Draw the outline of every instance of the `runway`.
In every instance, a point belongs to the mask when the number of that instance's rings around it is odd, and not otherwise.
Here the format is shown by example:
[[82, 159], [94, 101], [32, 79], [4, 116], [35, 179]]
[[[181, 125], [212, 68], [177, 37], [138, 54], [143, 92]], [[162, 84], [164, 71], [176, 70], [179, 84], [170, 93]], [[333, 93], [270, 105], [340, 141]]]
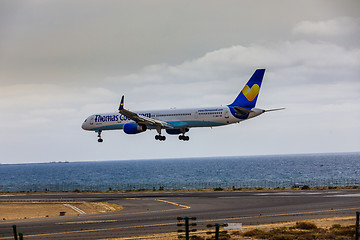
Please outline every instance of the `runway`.
[[13, 239], [12, 230], [12, 225], [16, 224], [19, 232], [23, 232], [26, 239], [65, 239], [69, 240], [76, 239], [98, 239], [137, 236], [159, 233], [174, 232], [178, 230], [176, 217], [196, 217], [197, 229], [201, 230], [206, 229], [206, 225], [210, 223], [243, 223], [243, 225], [249, 225], [327, 217], [355, 215], [355, 212], [360, 210], [360, 190], [336, 190], [324, 191], [252, 191], [246, 192], [242, 191], [224, 192], [156, 192], [134, 193], [114, 193], [90, 194], [74, 193], [33, 195], [0, 195], [0, 201], [80, 201], [104, 202], [115, 203], [123, 206], [125, 210], [113, 212], [94, 214], [87, 214], [76, 216], [63, 216], [46, 218], [0, 221], [0, 239]]

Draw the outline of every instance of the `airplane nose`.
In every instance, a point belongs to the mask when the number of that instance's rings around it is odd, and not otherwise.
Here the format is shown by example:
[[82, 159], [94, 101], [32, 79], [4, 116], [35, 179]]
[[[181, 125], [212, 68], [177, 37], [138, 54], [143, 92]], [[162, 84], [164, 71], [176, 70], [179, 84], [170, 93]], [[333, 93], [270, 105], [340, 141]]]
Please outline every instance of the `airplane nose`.
[[82, 129], [84, 130], [88, 130], [88, 125], [87, 120], [85, 120], [82, 125]]

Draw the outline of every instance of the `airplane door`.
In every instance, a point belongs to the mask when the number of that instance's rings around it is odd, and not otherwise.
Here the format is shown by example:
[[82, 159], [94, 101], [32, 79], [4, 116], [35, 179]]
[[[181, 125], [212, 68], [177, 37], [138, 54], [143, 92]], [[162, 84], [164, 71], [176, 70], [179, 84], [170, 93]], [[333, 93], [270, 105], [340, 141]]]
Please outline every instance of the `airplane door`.
[[93, 125], [94, 123], [94, 117], [91, 117], [90, 120], [90, 125]]
[[198, 119], [198, 111], [196, 111], [194, 115], [194, 118], [197, 119]]
[[229, 117], [229, 111], [227, 109], [224, 114], [224, 116], [227, 120]]

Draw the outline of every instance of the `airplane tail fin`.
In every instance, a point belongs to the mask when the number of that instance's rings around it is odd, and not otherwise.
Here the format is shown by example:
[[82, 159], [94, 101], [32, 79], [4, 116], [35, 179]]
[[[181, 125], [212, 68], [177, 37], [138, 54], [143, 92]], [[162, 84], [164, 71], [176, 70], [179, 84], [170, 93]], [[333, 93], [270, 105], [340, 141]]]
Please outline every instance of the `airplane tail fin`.
[[263, 78], [265, 71], [265, 69], [257, 69], [244, 87], [232, 104], [228, 105], [234, 107], [239, 107], [244, 108], [249, 110], [255, 107], [258, 96]]

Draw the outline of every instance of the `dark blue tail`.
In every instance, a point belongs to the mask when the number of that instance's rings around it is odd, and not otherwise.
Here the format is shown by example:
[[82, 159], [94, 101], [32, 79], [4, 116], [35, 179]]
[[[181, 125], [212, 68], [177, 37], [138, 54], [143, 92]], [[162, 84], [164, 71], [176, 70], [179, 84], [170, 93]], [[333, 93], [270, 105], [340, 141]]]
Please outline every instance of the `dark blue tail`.
[[244, 108], [249, 109], [249, 110], [255, 107], [261, 86], [261, 85], [265, 71], [265, 69], [257, 69], [252, 76], [245, 86], [239, 94], [232, 104], [228, 105], [232, 107], [238, 106]]

